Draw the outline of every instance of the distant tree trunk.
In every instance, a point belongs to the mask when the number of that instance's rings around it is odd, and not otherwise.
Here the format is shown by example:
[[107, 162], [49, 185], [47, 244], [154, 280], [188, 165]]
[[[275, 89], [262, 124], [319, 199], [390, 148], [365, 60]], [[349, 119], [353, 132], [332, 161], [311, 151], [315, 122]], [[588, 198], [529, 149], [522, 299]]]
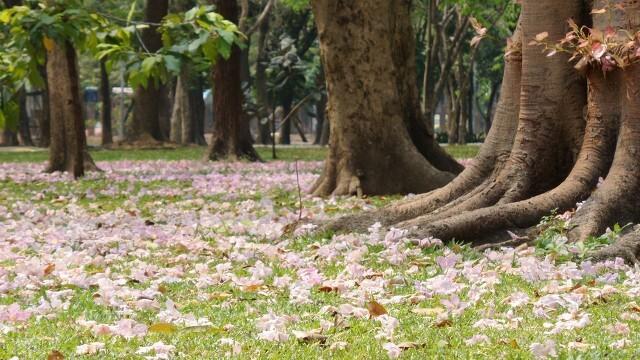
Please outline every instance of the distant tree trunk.
[[111, 91], [110, 82], [105, 60], [100, 62], [101, 76], [101, 88], [100, 86], [102, 105], [101, 119], [102, 125], [102, 145], [105, 146], [113, 143], [112, 126], [112, 114]]
[[186, 145], [194, 142], [193, 131], [193, 118], [190, 97], [190, 71], [188, 67], [184, 66], [177, 80], [174, 98], [174, 103], [171, 121], [171, 141], [179, 144]]
[[193, 139], [194, 143], [198, 145], [207, 145], [205, 137], [205, 102], [203, 96], [203, 91], [202, 80], [199, 75], [197, 78], [193, 79], [189, 97], [191, 108]]
[[[161, 112], [166, 100], [163, 96], [162, 86], [155, 83], [155, 81], [150, 81], [147, 87], [138, 87], [135, 91], [133, 116], [128, 125], [127, 140], [131, 142], [151, 143], [166, 140], [169, 130], [168, 126], [162, 126]], [[146, 0], [144, 21], [153, 24], [159, 24], [168, 12], [168, 0]], [[162, 41], [160, 33], [157, 32], [157, 26], [152, 25], [142, 30], [142, 46], [145, 51], [154, 52], [158, 50], [162, 47]]]
[[1, 145], [4, 146], [15, 146], [19, 145], [18, 137], [17, 136], [17, 132], [6, 128], [4, 129], [3, 129]]
[[40, 66], [39, 69], [41, 75], [45, 81], [45, 86], [42, 90], [42, 102], [43, 106], [42, 113], [39, 119], [39, 127], [40, 133], [39, 142], [38, 146], [45, 148], [49, 147], [51, 135], [50, 128], [50, 117], [49, 104], [48, 81], [48, 77], [46, 69], [46, 66]]
[[256, 64], [255, 81], [256, 99], [258, 108], [259, 130], [259, 140], [261, 144], [268, 145], [272, 143], [271, 126], [268, 119], [271, 113], [270, 106], [268, 100], [268, 92], [267, 87], [266, 70], [268, 61], [266, 49], [266, 42], [270, 28], [270, 23], [268, 18], [262, 22], [259, 28], [257, 48], [258, 46], [258, 52]]
[[82, 110], [76, 52], [72, 44], [68, 43], [55, 43], [52, 47], [47, 50], [47, 69], [51, 118], [51, 141], [49, 153], [49, 164], [45, 172], [66, 171], [72, 174], [76, 178], [83, 176], [85, 171], [95, 169], [95, 165], [86, 149], [86, 138]]
[[[295, 120], [291, 116], [285, 123], [281, 123], [279, 143], [283, 145], [291, 145], [291, 132], [292, 122]], [[283, 119], [288, 116], [292, 108], [293, 94], [284, 93], [283, 96], [282, 103], [283, 115]]]
[[33, 142], [31, 134], [30, 121], [27, 110], [27, 96], [26, 91], [24, 88], [19, 91], [17, 95], [18, 99], [19, 111], [19, 131], [20, 141], [23, 146], [33, 146]]
[[421, 113], [416, 79], [415, 48], [412, 31], [409, 2], [401, 0], [377, 0], [355, 1], [313, 0], [312, 5], [318, 30], [329, 98], [327, 114], [331, 122], [330, 149], [323, 173], [312, 190], [317, 195], [351, 195], [423, 192], [435, 189], [448, 183], [462, 167], [440, 150], [443, 160], [453, 171], [444, 171], [433, 165], [425, 156], [436, 154], [437, 148]]
[[316, 117], [318, 122], [317, 125], [314, 143], [316, 145], [327, 145], [322, 143], [323, 141], [323, 135], [325, 131], [325, 125], [328, 125], [328, 120], [326, 117], [327, 95], [324, 92], [316, 105]]
[[[213, 82], [215, 89], [213, 99], [213, 107], [215, 116], [214, 131], [207, 156], [208, 160], [233, 159], [246, 159], [254, 162], [261, 159], [253, 147], [248, 120], [244, 115], [242, 104], [244, 99], [241, 87], [241, 65], [240, 61], [241, 51], [239, 47], [234, 46], [229, 59], [219, 59], [213, 70]], [[233, 0], [211, 0], [216, 7], [216, 11], [226, 19], [237, 23], [239, 11], [237, 2]]]

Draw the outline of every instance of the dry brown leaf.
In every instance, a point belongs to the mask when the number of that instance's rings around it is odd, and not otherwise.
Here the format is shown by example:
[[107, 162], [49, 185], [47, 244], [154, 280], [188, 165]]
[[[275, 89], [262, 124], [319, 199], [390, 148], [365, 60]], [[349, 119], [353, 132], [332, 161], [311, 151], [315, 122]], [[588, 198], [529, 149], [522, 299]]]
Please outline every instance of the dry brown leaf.
[[58, 350], [54, 350], [48, 354], [47, 359], [48, 360], [64, 360], [65, 358], [63, 354], [59, 351]]
[[337, 294], [339, 291], [339, 289], [335, 287], [327, 286], [323, 286], [319, 288], [318, 291], [326, 293], [336, 292]]
[[50, 263], [44, 268], [44, 272], [43, 270], [45, 276], [50, 275], [55, 269], [55, 264]]
[[452, 321], [449, 319], [444, 319], [435, 323], [435, 327], [441, 328], [448, 327], [452, 326]]
[[328, 336], [322, 334], [320, 329], [314, 329], [316, 330], [304, 331], [296, 331], [295, 329], [292, 333], [296, 339], [302, 342], [309, 343], [313, 343], [315, 342], [323, 344], [327, 342]]
[[155, 323], [157, 324], [152, 324], [148, 329], [149, 332], [152, 332], [166, 334], [171, 334], [175, 333], [178, 329], [175, 325], [168, 323]]
[[244, 290], [245, 292], [249, 292], [253, 293], [257, 292], [261, 289], [262, 285], [254, 284], [255, 285], [251, 285], [244, 287], [243, 291]]
[[384, 306], [374, 300], [372, 300], [367, 303], [367, 308], [371, 317], [373, 318], [384, 315], [388, 313]]
[[405, 342], [404, 342], [397, 345], [397, 346], [404, 351], [405, 350], [413, 349], [417, 348], [421, 348], [426, 346], [426, 343]]

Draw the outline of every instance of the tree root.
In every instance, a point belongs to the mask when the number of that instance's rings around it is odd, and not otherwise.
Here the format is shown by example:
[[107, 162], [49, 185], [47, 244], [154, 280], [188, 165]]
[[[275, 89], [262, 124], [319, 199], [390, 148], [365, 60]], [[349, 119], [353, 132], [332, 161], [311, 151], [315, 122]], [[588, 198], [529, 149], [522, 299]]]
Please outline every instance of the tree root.
[[595, 261], [601, 261], [620, 258], [624, 259], [628, 264], [640, 264], [640, 226], [635, 226], [633, 229], [621, 235], [619, 239], [615, 243], [598, 250], [591, 254], [590, 258]]

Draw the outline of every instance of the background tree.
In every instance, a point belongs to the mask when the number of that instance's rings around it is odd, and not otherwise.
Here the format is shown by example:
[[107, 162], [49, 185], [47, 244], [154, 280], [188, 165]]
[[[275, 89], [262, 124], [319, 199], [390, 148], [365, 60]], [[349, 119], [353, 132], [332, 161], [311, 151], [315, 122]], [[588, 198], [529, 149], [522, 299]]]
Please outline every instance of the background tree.
[[312, 191], [318, 195], [350, 195], [425, 192], [445, 185], [463, 168], [436, 145], [421, 114], [416, 77], [415, 46], [408, 2], [402, 1], [371, 0], [358, 2], [339, 2], [328, 0], [313, 0], [312, 5], [317, 25], [329, 99], [328, 113], [331, 123], [330, 151], [322, 174]]
[[[131, 142], [135, 141], [139, 141], [143, 143], [150, 143], [167, 140], [167, 134], [163, 131], [160, 120], [162, 105], [166, 98], [160, 81], [152, 81], [144, 86], [138, 86], [135, 91], [134, 101], [133, 116], [128, 126], [127, 136], [127, 140]], [[145, 12], [144, 21], [148, 26], [143, 29], [140, 38], [140, 45], [143, 51], [150, 53], [155, 53], [163, 47], [161, 35], [158, 31], [158, 27], [162, 20], [168, 13], [168, 0], [147, 0], [145, 4]]]
[[[242, 106], [244, 97], [241, 87], [241, 50], [239, 46], [233, 45], [228, 49], [230, 56], [217, 62], [212, 70], [213, 76], [214, 91], [213, 112], [215, 114], [214, 129], [207, 156], [208, 160], [216, 160], [228, 158], [239, 159], [246, 159], [254, 162], [261, 159], [253, 147], [253, 142], [250, 132], [248, 119], [244, 114]], [[236, 1], [222, 0], [213, 0], [212, 2], [216, 7], [216, 11], [225, 18], [233, 22], [238, 22], [239, 8]]]

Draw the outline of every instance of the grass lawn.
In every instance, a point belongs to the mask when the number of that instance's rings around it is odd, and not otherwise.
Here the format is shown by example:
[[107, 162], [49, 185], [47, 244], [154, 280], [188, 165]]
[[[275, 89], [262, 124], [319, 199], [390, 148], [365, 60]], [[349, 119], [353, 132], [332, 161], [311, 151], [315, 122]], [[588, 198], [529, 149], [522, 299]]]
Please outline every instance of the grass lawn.
[[[94, 149], [90, 151], [95, 161], [134, 160], [201, 160], [206, 152], [206, 147], [188, 147], [186, 148], [160, 150], [108, 150]], [[278, 160], [290, 161], [294, 160], [309, 161], [322, 161], [326, 156], [327, 148], [316, 147], [291, 148], [277, 147], [277, 154]], [[0, 147], [0, 163], [5, 162], [37, 162], [46, 161], [48, 155], [46, 151], [22, 152], [3, 152]], [[465, 159], [472, 158], [477, 154], [479, 147], [475, 145], [457, 145], [453, 146], [446, 146], [445, 149], [453, 156], [458, 159]], [[259, 146], [257, 150], [262, 158], [267, 161], [272, 160], [272, 151], [270, 147], [265, 147]]]
[[[461, 244], [440, 245], [436, 239], [423, 239], [424, 248], [415, 248], [402, 232], [372, 228], [368, 234], [307, 234], [304, 227], [291, 237], [282, 234], [300, 216], [297, 189], [310, 187], [322, 167], [323, 149], [296, 149], [278, 150], [282, 160], [300, 159], [297, 175], [292, 161], [277, 161], [264, 164], [199, 162], [203, 148], [157, 151], [96, 151], [92, 153], [105, 172], [71, 182], [63, 175], [40, 174], [47, 153], [0, 153], [0, 359], [43, 359], [58, 352], [67, 359], [224, 359], [386, 359], [477, 358], [520, 359], [556, 357], [569, 359], [636, 358], [640, 355], [640, 307], [634, 302], [640, 293], [640, 271], [615, 261], [598, 264], [582, 261], [586, 250], [615, 239], [615, 234], [583, 244], [565, 245], [566, 218], [551, 216], [546, 219], [536, 246], [479, 253]], [[303, 196], [302, 217], [319, 220], [383, 205], [398, 197], [319, 199]], [[447, 147], [457, 158], [467, 158], [477, 153], [477, 147]], [[259, 149], [266, 160], [269, 149]]]

